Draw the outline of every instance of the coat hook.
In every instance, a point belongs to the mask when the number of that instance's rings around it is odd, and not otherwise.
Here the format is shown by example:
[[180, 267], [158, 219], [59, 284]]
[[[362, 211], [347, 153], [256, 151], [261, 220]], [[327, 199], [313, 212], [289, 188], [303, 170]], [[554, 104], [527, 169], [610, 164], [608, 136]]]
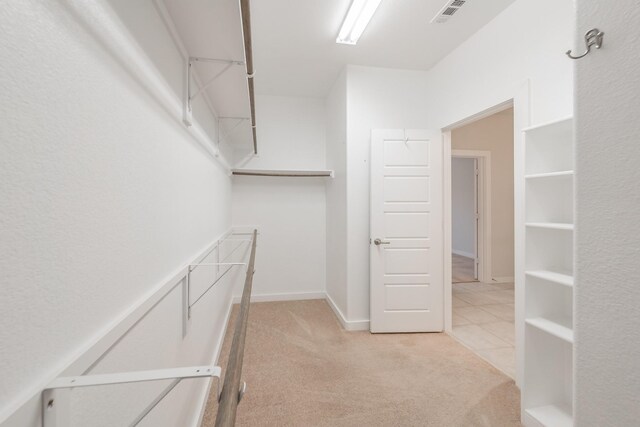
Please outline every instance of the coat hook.
[[603, 43], [604, 32], [600, 31], [596, 28], [590, 30], [585, 34], [585, 38], [586, 52], [579, 56], [573, 56], [571, 50], [567, 51], [566, 54], [569, 58], [574, 59], [579, 59], [584, 57], [589, 54], [592, 46], [595, 46], [596, 49], [600, 49], [602, 47]]

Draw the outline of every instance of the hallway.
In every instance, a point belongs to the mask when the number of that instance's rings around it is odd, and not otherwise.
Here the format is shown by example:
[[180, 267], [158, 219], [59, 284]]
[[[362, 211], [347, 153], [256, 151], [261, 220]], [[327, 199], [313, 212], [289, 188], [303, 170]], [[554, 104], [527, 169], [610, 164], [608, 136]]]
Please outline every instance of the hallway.
[[511, 377], [515, 379], [515, 334], [514, 283], [477, 283], [457, 283], [453, 285], [452, 317], [453, 325], [452, 335], [463, 344], [496, 367]]
[[[347, 332], [340, 327], [327, 303], [321, 300], [286, 302], [256, 303], [251, 305], [246, 343], [243, 379], [248, 385], [247, 392], [238, 408], [237, 426], [519, 426], [519, 391], [512, 380], [445, 334], [371, 334], [367, 332]], [[217, 403], [210, 397], [203, 426], [213, 426]], [[231, 334], [227, 331], [220, 362], [224, 366], [228, 356]], [[230, 326], [237, 311], [235, 305]]]

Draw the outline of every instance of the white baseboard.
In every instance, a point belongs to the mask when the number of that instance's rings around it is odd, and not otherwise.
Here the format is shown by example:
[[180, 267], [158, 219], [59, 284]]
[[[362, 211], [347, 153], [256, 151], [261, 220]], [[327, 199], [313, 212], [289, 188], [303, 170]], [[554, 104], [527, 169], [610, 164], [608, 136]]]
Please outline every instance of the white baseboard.
[[361, 320], [351, 321], [347, 320], [342, 312], [337, 305], [330, 296], [329, 294], [325, 294], [325, 298], [329, 305], [333, 311], [342, 327], [346, 330], [350, 331], [354, 331], [369, 330], [370, 326], [369, 320]]
[[[287, 301], [306, 300], [321, 299], [325, 299], [326, 295], [324, 292], [302, 292], [300, 293], [285, 293], [263, 294], [253, 294], [251, 297], [251, 302], [264, 302]], [[241, 296], [234, 296], [233, 300], [233, 304], [238, 304], [241, 300]]]
[[468, 258], [475, 259], [475, 255], [472, 253], [455, 249], [452, 249], [452, 253], [454, 254]]
[[[328, 294], [324, 292], [304, 292], [302, 293], [287, 293], [265, 294], [254, 294], [251, 298], [251, 302], [265, 302], [286, 301], [307, 300], [322, 299], [326, 300], [343, 328], [349, 331], [354, 331], [369, 330], [370, 323], [368, 319], [358, 320], [348, 320]], [[234, 296], [233, 300], [233, 304], [239, 304], [242, 296]]]
[[500, 277], [494, 277], [492, 278], [492, 282], [497, 283], [513, 283], [515, 280], [513, 276], [504, 276]]
[[[217, 378], [211, 378], [208, 382], [207, 380], [201, 390], [200, 395], [196, 398], [199, 403], [200, 410], [198, 415], [193, 422], [192, 427], [201, 427], [205, 413], [208, 400], [211, 389], [213, 383], [222, 380]], [[224, 325], [222, 329], [221, 334], [218, 338], [213, 354], [210, 365], [218, 365], [218, 362], [226, 334], [228, 326], [233, 305], [233, 298], [231, 298], [228, 305], [225, 317]]]

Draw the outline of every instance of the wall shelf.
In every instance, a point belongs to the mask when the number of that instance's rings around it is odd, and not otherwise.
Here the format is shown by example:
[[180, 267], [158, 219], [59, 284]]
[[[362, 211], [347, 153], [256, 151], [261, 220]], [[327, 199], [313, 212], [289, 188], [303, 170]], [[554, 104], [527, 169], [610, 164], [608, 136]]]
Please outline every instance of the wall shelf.
[[556, 405], [549, 405], [527, 409], [526, 413], [536, 421], [544, 426], [565, 427], [569, 427], [573, 426], [573, 422], [570, 405], [564, 404], [560, 404]]
[[287, 170], [265, 169], [232, 169], [232, 175], [237, 176], [260, 176], [283, 177], [325, 177], [334, 178], [334, 170]]
[[563, 177], [571, 177], [575, 174], [573, 170], [568, 170], [566, 171], [550, 172], [544, 173], [530, 174], [525, 176], [525, 178], [529, 180], [532, 179], [550, 178]]
[[573, 330], [562, 323], [569, 323], [566, 318], [563, 322], [556, 320], [552, 320], [547, 318], [539, 317], [535, 318], [526, 319], [525, 323], [529, 325], [537, 328], [569, 343], [573, 343]]
[[573, 231], [574, 227], [574, 224], [564, 223], [541, 222], [527, 222], [525, 227], [538, 228], [553, 229], [558, 230]]
[[573, 120], [569, 118], [524, 129], [525, 172], [524, 177], [525, 220], [524, 235], [525, 244], [524, 301], [524, 361], [522, 395], [522, 422], [527, 427], [540, 426], [559, 427], [573, 426], [572, 405], [574, 391], [573, 382], [573, 304], [575, 281], [573, 276], [574, 266], [574, 179]]
[[553, 271], [543, 270], [533, 270], [529, 271], [524, 271], [526, 276], [534, 277], [565, 286], [572, 287], [574, 283], [573, 276]]

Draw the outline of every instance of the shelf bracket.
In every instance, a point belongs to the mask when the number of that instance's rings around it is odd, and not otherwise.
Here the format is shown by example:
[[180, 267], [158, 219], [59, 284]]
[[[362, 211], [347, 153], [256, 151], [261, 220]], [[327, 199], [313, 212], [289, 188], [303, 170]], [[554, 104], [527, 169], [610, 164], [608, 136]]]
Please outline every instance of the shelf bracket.
[[[221, 76], [233, 66], [244, 66], [246, 62], [242, 61], [215, 58], [193, 57], [189, 57], [187, 63], [187, 89], [186, 104], [185, 108], [187, 116], [187, 120], [186, 121], [189, 126], [192, 124], [192, 102], [196, 97], [202, 93]], [[225, 64], [225, 67], [206, 83], [201, 86], [196, 92], [192, 94], [192, 65], [196, 62], [208, 62], [212, 63]]]
[[107, 374], [87, 375], [67, 377], [60, 377], [54, 380], [42, 393], [42, 427], [60, 427], [68, 425], [69, 409], [69, 401], [68, 390], [84, 387], [99, 386], [166, 380], [173, 380], [136, 418], [130, 425], [132, 427], [137, 426], [144, 418], [174, 388], [184, 379], [205, 378], [217, 377], [217, 394], [219, 398], [221, 391], [221, 386], [220, 382], [221, 368], [217, 366], [195, 366], [157, 370], [141, 371]]
[[246, 117], [219, 117], [218, 120], [218, 130], [219, 132], [220, 128], [219, 124], [220, 120], [237, 120], [237, 123], [233, 125], [233, 127], [223, 135], [219, 134], [218, 139], [218, 144], [219, 144], [223, 141], [224, 141], [234, 132], [239, 128], [241, 124], [245, 122], [250, 120], [250, 118]]

